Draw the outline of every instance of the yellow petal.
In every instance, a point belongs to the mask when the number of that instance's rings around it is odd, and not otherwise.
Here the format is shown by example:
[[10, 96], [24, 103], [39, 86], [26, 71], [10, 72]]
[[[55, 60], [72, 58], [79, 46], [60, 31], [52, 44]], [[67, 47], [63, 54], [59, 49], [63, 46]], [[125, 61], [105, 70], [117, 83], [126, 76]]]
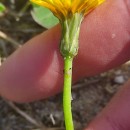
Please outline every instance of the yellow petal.
[[61, 20], [62, 20], [76, 13], [88, 14], [88, 13], [99, 5], [105, 1], [103, 0], [29, 0], [35, 3], [45, 7], [51, 10], [54, 14], [56, 16]]

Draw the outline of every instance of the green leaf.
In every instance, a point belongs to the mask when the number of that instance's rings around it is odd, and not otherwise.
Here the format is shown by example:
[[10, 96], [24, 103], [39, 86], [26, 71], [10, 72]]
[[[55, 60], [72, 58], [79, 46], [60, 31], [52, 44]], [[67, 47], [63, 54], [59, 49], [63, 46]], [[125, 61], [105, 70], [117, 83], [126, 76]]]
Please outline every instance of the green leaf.
[[34, 20], [40, 25], [44, 27], [49, 29], [50, 28], [54, 26], [59, 23], [59, 21], [53, 14], [49, 9], [43, 7], [33, 4], [33, 9], [31, 13]]
[[4, 5], [0, 2], [0, 13], [3, 13], [6, 9]]

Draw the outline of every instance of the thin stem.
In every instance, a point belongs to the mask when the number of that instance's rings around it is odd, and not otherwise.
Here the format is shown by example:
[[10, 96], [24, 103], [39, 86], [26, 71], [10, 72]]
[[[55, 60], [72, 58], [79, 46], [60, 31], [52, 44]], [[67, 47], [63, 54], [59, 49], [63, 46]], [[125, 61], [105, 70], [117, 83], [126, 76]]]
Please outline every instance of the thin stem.
[[63, 103], [64, 115], [66, 130], [74, 130], [72, 115], [71, 108], [71, 91], [72, 75], [72, 66], [73, 58], [69, 57], [65, 57], [64, 60], [64, 83], [63, 98]]
[[72, 115], [71, 108], [71, 91], [72, 73], [72, 66], [73, 58], [77, 55], [79, 46], [78, 38], [79, 39], [80, 26], [83, 19], [83, 15], [80, 13], [76, 13], [71, 16], [72, 17], [67, 18], [63, 21], [61, 21], [62, 29], [62, 35], [60, 47], [60, 51], [64, 59], [64, 82], [63, 99], [64, 116], [65, 122], [66, 130], [74, 130]]
[[24, 14], [31, 4], [30, 1], [27, 1], [26, 3], [20, 11], [18, 15], [21, 16]]
[[1, 38], [11, 43], [16, 49], [22, 46], [12, 38], [8, 36], [3, 32], [0, 30], [0, 38]]

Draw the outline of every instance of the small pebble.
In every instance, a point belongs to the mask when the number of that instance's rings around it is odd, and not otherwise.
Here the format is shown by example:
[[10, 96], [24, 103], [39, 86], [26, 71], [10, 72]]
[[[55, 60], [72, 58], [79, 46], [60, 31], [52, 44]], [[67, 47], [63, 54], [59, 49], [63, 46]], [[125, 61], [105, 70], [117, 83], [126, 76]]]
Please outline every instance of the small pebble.
[[116, 76], [114, 80], [114, 82], [119, 84], [123, 84], [125, 81], [124, 77], [121, 75], [120, 76]]

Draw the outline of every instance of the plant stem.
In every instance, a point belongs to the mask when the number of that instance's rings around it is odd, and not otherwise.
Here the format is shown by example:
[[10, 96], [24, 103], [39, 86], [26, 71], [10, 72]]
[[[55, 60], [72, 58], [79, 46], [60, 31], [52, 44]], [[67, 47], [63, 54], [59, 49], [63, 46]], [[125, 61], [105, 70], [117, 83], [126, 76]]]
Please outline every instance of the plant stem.
[[60, 51], [64, 59], [64, 82], [63, 99], [63, 103], [64, 115], [66, 130], [74, 130], [72, 115], [71, 108], [71, 91], [72, 73], [72, 66], [73, 58], [77, 55], [79, 46], [79, 38], [80, 26], [83, 19], [83, 15], [80, 13], [76, 13], [62, 21], [60, 21], [62, 26], [62, 35], [60, 47]]
[[71, 95], [71, 91], [72, 75], [72, 66], [73, 58], [72, 58], [68, 56], [69, 57], [65, 57], [64, 60], [64, 83], [63, 98], [63, 103], [64, 115], [66, 130], [74, 130], [72, 115], [71, 108], [71, 97], [72, 99]]
[[21, 16], [24, 14], [31, 4], [30, 5], [30, 1], [27, 1], [26, 3], [21, 10], [20, 10], [18, 15]]

